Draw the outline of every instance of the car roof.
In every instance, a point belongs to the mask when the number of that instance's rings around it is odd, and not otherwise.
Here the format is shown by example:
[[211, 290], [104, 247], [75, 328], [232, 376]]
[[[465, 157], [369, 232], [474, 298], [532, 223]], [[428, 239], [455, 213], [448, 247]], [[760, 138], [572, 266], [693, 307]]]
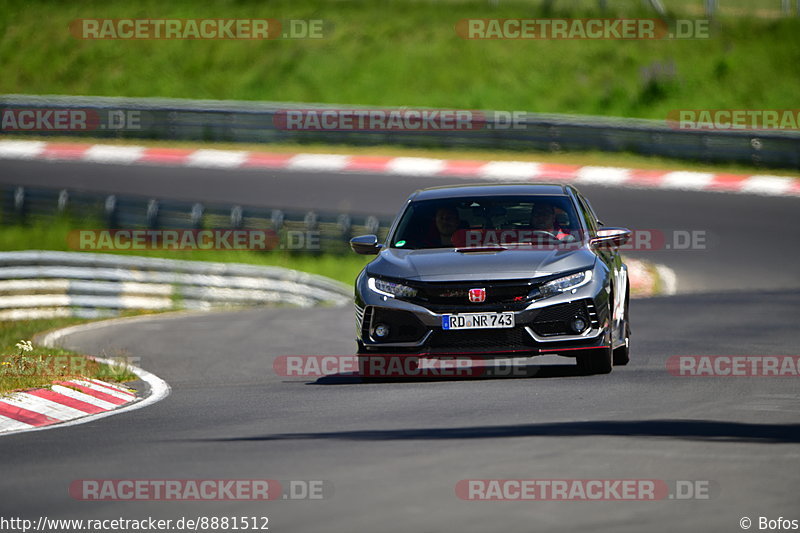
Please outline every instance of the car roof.
[[470, 196], [511, 196], [518, 195], [522, 196], [539, 195], [568, 195], [566, 187], [560, 184], [539, 183], [535, 184], [527, 183], [479, 183], [477, 184], [442, 186], [428, 188], [416, 191], [411, 197], [412, 201], [451, 198], [456, 198]]

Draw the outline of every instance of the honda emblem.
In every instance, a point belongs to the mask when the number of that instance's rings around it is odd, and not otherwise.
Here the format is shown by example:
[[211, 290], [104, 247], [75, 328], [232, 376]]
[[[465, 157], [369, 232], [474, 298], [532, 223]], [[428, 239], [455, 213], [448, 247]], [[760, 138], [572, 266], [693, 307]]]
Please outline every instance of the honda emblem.
[[486, 288], [475, 288], [469, 290], [469, 301], [475, 303], [484, 302], [486, 299]]

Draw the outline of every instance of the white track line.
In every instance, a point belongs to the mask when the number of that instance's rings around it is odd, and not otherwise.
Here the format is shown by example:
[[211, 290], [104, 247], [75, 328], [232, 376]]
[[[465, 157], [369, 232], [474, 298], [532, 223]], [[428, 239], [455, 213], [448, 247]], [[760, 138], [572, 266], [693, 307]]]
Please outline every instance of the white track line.
[[325, 171], [330, 172], [341, 171], [347, 166], [350, 160], [350, 156], [334, 154], [298, 154], [289, 159], [286, 164], [286, 168], [295, 170]]
[[237, 168], [243, 165], [247, 160], [248, 156], [248, 152], [242, 151], [232, 151], [209, 149], [200, 149], [191, 153], [187, 159], [186, 166], [206, 168]]
[[6, 158], [11, 159], [31, 159], [40, 157], [46, 147], [47, 143], [43, 141], [0, 141], [0, 159]]
[[82, 158], [85, 161], [100, 163], [129, 164], [136, 162], [141, 158], [146, 148], [136, 146], [92, 145], [84, 154]]
[[488, 179], [500, 180], [531, 179], [536, 178], [540, 173], [540, 164], [533, 162], [495, 161], [491, 161], [481, 167], [478, 175], [483, 178]]
[[435, 176], [445, 168], [445, 161], [440, 159], [413, 157], [398, 157], [391, 160], [387, 166], [387, 170], [390, 174], [394, 174], [414, 176]]

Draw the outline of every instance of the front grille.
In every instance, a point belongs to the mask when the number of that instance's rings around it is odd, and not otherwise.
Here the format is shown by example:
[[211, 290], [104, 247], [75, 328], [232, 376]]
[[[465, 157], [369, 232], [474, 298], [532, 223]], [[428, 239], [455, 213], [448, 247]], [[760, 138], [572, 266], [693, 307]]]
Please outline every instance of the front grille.
[[373, 312], [374, 307], [368, 306], [364, 309], [363, 318], [361, 324], [361, 338], [365, 339], [369, 338], [370, 332], [369, 330], [371, 325]]
[[362, 327], [364, 318], [364, 308], [361, 307], [356, 304], [355, 305], [355, 310], [356, 326], [359, 331]]
[[[411, 282], [407, 283], [418, 290], [417, 296], [409, 300], [435, 311], [467, 307], [475, 310], [502, 309], [514, 310], [523, 308], [529, 303], [528, 295], [534, 286], [530, 279], [517, 280], [461, 282], [451, 282], [431, 283]], [[469, 289], [484, 288], [486, 292], [486, 302], [469, 302]]]
[[599, 324], [597, 315], [594, 309], [594, 304], [589, 300], [581, 300], [579, 301], [556, 305], [545, 308], [535, 317], [531, 327], [539, 336], [568, 335], [576, 334], [571, 329], [569, 324], [572, 319], [576, 317], [581, 317], [589, 323], [591, 328], [596, 328]]
[[469, 351], [510, 351], [530, 348], [533, 343], [531, 336], [521, 327], [485, 330], [448, 330], [436, 329], [431, 336], [428, 346], [434, 351], [460, 350]]

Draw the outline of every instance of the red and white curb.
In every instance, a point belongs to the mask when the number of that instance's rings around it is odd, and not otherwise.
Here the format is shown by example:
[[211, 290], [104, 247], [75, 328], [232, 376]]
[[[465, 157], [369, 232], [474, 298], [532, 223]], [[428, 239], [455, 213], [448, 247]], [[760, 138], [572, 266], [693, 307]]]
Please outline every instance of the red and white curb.
[[[0, 436], [16, 433], [66, 427], [95, 421], [102, 418], [142, 408], [155, 403], [167, 397], [171, 390], [168, 384], [156, 375], [129, 364], [127, 369], [148, 385], [149, 393], [144, 397], [139, 397], [124, 387], [93, 379], [78, 379], [54, 383], [51, 389], [36, 389], [0, 396]], [[119, 323], [152, 318], [143, 316], [121, 318], [71, 326], [50, 332], [38, 339], [39, 344], [52, 347], [58, 344], [63, 337], [74, 333], [101, 328]], [[102, 358], [94, 358], [97, 362], [114, 365], [115, 361]]]
[[685, 171], [671, 171], [513, 161], [454, 160], [412, 157], [363, 156], [330, 154], [293, 154], [228, 150], [167, 148], [115, 145], [68, 143], [49, 143], [44, 141], [0, 140], [0, 159], [17, 159], [88, 162], [112, 164], [142, 164], [208, 168], [245, 169], [275, 169], [314, 172], [367, 173], [389, 176], [409, 176], [443, 178], [470, 178], [493, 181], [550, 181], [603, 186], [698, 191], [727, 192], [773, 196], [800, 196], [800, 179], [784, 176], [755, 174], [747, 175]]
[[34, 429], [113, 410], [137, 400], [137, 396], [123, 387], [94, 379], [74, 380], [56, 382], [48, 389], [34, 389], [5, 396], [0, 396], [0, 433]]

